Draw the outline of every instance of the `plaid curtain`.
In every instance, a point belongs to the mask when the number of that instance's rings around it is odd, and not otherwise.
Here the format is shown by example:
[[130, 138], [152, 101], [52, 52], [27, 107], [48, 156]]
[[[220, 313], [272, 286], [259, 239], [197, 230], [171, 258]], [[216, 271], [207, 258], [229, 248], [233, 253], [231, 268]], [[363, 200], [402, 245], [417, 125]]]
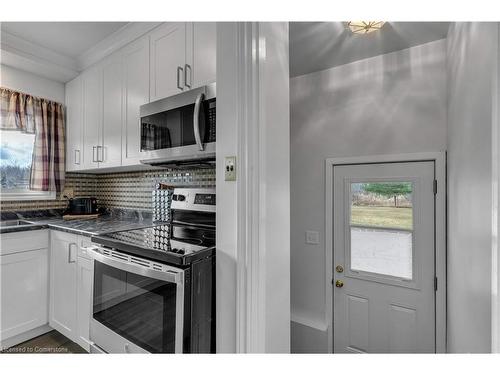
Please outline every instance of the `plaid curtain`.
[[30, 190], [62, 192], [65, 176], [65, 141], [64, 106], [58, 103], [0, 87], [0, 130], [16, 130], [35, 135], [30, 182]]

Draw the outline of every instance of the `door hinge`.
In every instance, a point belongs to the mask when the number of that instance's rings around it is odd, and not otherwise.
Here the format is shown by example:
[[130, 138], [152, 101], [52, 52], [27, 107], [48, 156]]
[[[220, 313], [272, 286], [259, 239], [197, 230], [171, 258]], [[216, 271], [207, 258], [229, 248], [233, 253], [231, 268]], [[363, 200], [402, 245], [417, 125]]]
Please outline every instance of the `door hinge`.
[[435, 196], [437, 193], [437, 180], [434, 180], [433, 183], [433, 192]]
[[436, 276], [434, 279], [434, 288], [436, 292], [438, 288], [438, 280]]

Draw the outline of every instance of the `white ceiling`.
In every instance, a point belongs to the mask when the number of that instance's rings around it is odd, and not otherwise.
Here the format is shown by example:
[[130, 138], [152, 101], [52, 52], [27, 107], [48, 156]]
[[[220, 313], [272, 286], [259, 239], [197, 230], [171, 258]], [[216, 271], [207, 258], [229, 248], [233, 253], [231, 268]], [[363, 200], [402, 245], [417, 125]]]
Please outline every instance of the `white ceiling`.
[[64, 83], [74, 78], [83, 70], [151, 30], [159, 25], [160, 22], [29, 22], [1, 22], [0, 27], [0, 42], [1, 64], [32, 73], [53, 80]]
[[51, 50], [65, 56], [75, 59], [104, 39], [127, 24], [126, 22], [1, 22], [1, 30], [7, 32], [25, 40]]
[[[2, 32], [0, 43], [2, 55], [2, 64], [8, 65], [62, 82], [66, 82], [76, 76], [78, 72], [158, 25], [158, 23], [126, 22], [2, 22], [0, 28]], [[292, 77], [325, 69], [362, 59], [407, 48], [446, 37], [449, 25], [447, 22], [387, 22], [380, 31], [365, 35], [355, 35], [346, 29], [345, 22], [291, 22], [289, 27], [290, 33], [290, 76]]]
[[289, 26], [290, 42], [289, 50], [290, 58], [290, 76], [292, 77], [326, 69], [336, 66], [371, 57], [404, 49], [436, 40], [446, 38], [449, 25], [449, 22], [387, 22], [380, 31], [365, 35], [356, 35], [351, 33], [343, 22], [291, 22]]

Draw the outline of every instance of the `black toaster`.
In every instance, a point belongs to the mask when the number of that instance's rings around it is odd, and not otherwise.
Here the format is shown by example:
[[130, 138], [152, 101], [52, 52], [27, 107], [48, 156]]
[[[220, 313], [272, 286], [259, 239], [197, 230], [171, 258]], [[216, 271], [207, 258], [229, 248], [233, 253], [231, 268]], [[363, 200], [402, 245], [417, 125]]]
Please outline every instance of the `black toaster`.
[[66, 214], [74, 215], [78, 215], [97, 214], [98, 212], [97, 203], [97, 199], [92, 197], [93, 198], [73, 198], [69, 200], [68, 209], [67, 207]]

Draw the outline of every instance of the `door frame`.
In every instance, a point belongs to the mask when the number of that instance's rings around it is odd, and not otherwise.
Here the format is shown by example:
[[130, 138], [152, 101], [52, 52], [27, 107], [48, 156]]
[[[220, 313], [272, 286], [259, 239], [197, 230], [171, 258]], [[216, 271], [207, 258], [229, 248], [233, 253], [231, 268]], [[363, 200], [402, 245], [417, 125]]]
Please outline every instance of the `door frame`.
[[435, 331], [436, 353], [446, 353], [447, 338], [446, 329], [446, 294], [447, 290], [446, 267], [447, 258], [446, 249], [446, 227], [447, 223], [446, 212], [446, 195], [447, 191], [446, 182], [446, 152], [427, 152], [423, 153], [392, 154], [386, 155], [371, 155], [355, 157], [326, 158], [325, 163], [325, 246], [326, 284], [325, 291], [327, 332], [328, 340], [328, 352], [333, 353], [333, 260], [333, 170], [335, 166], [355, 164], [370, 164], [416, 162], [430, 161], [434, 162], [435, 178], [437, 182], [437, 191], [435, 195], [435, 273], [437, 279], [437, 289], [435, 293]]

